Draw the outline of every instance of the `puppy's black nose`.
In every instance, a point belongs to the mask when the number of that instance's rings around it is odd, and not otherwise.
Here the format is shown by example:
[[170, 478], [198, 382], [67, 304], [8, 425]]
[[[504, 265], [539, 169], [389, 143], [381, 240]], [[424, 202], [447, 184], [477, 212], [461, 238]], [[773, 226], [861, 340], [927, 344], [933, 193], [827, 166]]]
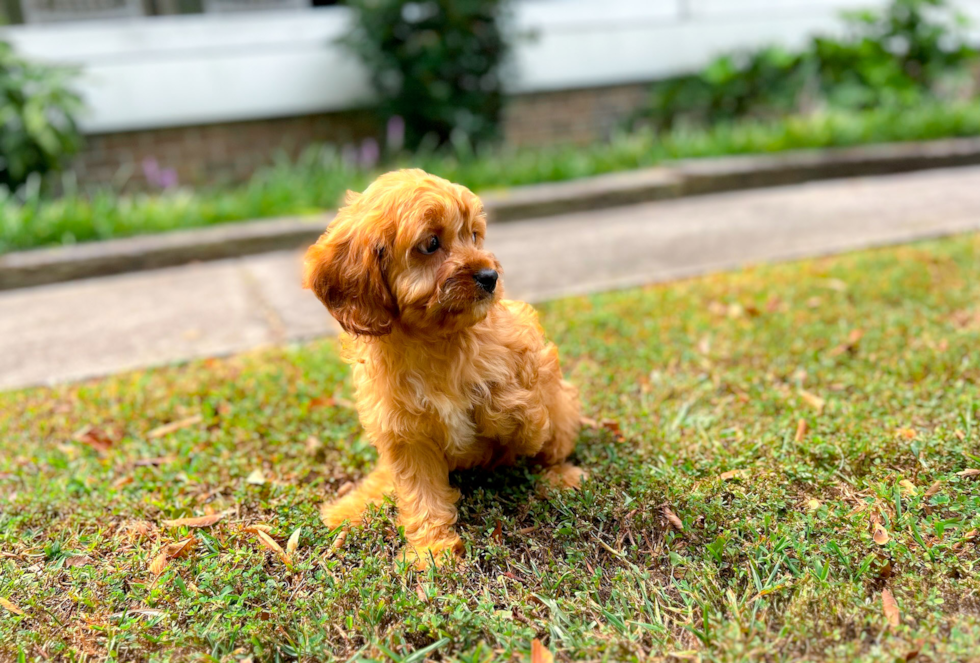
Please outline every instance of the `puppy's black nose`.
[[483, 269], [476, 272], [473, 277], [474, 279], [481, 288], [487, 292], [492, 294], [494, 292], [498, 279], [498, 272], [492, 269]]

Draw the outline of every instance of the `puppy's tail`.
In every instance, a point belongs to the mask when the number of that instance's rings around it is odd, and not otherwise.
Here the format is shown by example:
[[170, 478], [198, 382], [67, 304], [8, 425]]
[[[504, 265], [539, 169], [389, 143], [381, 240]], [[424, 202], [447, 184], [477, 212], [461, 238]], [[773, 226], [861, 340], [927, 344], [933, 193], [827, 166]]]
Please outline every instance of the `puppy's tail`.
[[332, 530], [347, 521], [352, 525], [357, 525], [362, 521], [364, 513], [370, 505], [380, 505], [383, 501], [385, 496], [393, 492], [393, 481], [389, 469], [380, 463], [375, 469], [347, 494], [333, 502], [323, 504], [320, 509], [321, 519]]

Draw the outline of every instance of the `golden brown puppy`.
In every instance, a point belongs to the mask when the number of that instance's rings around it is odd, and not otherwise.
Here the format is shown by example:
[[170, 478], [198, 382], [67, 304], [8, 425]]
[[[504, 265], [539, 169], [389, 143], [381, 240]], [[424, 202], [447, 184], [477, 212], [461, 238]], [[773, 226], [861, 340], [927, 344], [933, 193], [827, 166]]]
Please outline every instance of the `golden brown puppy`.
[[402, 170], [381, 176], [361, 194], [351, 193], [326, 232], [306, 253], [304, 285], [315, 293], [345, 330], [344, 357], [352, 366], [358, 412], [367, 436], [380, 453], [377, 467], [351, 492], [320, 510], [324, 521], [331, 529], [347, 521], [357, 524], [366, 508], [393, 493], [408, 543], [404, 556], [421, 569], [447, 552], [460, 553], [463, 544], [453, 529], [459, 493], [448, 483], [451, 470], [512, 464], [518, 456], [529, 456], [545, 466], [545, 479], [556, 486], [577, 487], [584, 473], [565, 461], [573, 448], [580, 424], [577, 390], [562, 378], [556, 346], [547, 342], [534, 310], [526, 303], [504, 300], [498, 261], [482, 247], [487, 225], [481, 201], [466, 188], [419, 170]]

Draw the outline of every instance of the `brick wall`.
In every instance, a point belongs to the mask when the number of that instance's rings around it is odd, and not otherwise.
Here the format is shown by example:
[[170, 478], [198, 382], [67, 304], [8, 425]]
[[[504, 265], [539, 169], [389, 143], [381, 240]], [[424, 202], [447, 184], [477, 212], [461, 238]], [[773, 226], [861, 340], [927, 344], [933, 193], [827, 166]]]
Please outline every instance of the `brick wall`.
[[[371, 113], [363, 111], [346, 111], [298, 117], [148, 130], [88, 136], [85, 149], [78, 157], [73, 168], [80, 184], [86, 186], [107, 184], [130, 190], [155, 188], [161, 179], [174, 178], [181, 184], [218, 184], [246, 180], [255, 169], [272, 161], [278, 152], [294, 157], [310, 143], [326, 142], [340, 145], [359, 142], [375, 132]], [[505, 142], [512, 145], [531, 146], [567, 142], [579, 144], [607, 138], [645, 99], [648, 85], [632, 85], [530, 94], [513, 97], [505, 113], [504, 124]]]

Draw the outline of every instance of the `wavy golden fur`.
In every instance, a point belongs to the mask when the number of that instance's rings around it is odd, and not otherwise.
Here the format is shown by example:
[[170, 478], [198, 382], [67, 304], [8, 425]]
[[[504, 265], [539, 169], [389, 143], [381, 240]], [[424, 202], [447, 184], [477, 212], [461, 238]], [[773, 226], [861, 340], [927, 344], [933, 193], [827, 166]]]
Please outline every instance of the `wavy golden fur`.
[[326, 232], [306, 253], [304, 285], [315, 293], [347, 332], [343, 342], [345, 360], [352, 364], [357, 408], [365, 432], [380, 454], [376, 468], [351, 492], [320, 510], [324, 521], [331, 529], [345, 522], [357, 525], [368, 505], [380, 503], [388, 493], [394, 496], [407, 541], [406, 558], [422, 568], [446, 552], [461, 553], [463, 544], [453, 529], [459, 493], [448, 483], [451, 470], [512, 464], [519, 456], [528, 456], [545, 466], [545, 479], [556, 486], [577, 487], [584, 473], [565, 462], [576, 440], [580, 421], [577, 390], [562, 378], [556, 346], [547, 342], [534, 310], [526, 303], [504, 300], [497, 259], [482, 247], [487, 223], [481, 202], [470, 190], [419, 170], [403, 170], [382, 175], [361, 194], [351, 193]]

